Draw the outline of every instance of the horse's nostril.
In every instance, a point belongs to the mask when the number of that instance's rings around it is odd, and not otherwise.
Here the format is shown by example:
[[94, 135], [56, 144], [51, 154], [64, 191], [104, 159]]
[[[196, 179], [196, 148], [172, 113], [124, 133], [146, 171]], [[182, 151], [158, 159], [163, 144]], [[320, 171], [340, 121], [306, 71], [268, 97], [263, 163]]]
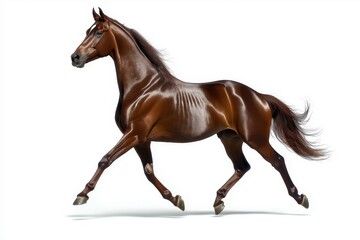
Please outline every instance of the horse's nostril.
[[75, 63], [79, 61], [80, 57], [78, 54], [75, 53], [71, 55], [71, 59], [73, 63]]

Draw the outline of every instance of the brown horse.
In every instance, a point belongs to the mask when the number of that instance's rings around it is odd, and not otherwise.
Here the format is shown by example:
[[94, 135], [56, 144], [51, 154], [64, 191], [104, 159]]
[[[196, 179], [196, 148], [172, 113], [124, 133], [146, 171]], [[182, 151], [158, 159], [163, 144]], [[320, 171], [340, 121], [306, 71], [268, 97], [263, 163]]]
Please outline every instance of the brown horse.
[[200, 140], [217, 134], [234, 166], [235, 172], [225, 184], [218, 190], [214, 204], [215, 213], [219, 214], [224, 208], [223, 199], [234, 185], [250, 168], [242, 150], [243, 142], [254, 149], [280, 173], [287, 188], [289, 195], [294, 198], [297, 203], [308, 209], [309, 203], [307, 197], [303, 194], [299, 194], [289, 175], [285, 165], [284, 158], [273, 149], [269, 142], [270, 129], [273, 121], [273, 129], [278, 139], [300, 156], [310, 159], [317, 159], [325, 156], [324, 152], [305, 139], [309, 134], [301, 127], [307, 117], [309, 105], [303, 114], [296, 114], [286, 105], [275, 97], [259, 93], [244, 85], [233, 81], [219, 81], [202, 84], [187, 83], [179, 80], [170, 73], [157, 51], [136, 31], [128, 28], [111, 18], [105, 15], [100, 8], [98, 14], [93, 10], [94, 24], [87, 30], [85, 39], [71, 56], [72, 65], [81, 68], [87, 63], [101, 57], [110, 56], [114, 60], [120, 94], [115, 120], [123, 135], [119, 142], [102, 158], [94, 175], [74, 201], [74, 205], [85, 204], [88, 199], [88, 193], [94, 189], [103, 171], [117, 159], [133, 147], [141, 159], [147, 179], [156, 187], [163, 197], [182, 210], [186, 208], [180, 195], [174, 196], [156, 177], [154, 173], [153, 162], [150, 146], [151, 141], [176, 142], [182, 143]]

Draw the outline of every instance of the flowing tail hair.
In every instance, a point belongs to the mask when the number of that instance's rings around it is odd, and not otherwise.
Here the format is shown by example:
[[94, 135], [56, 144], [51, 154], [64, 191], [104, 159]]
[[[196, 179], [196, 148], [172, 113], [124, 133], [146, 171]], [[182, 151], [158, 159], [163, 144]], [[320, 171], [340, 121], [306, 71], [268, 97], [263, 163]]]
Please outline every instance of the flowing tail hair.
[[327, 154], [324, 149], [320, 148], [313, 143], [307, 140], [306, 137], [310, 136], [312, 137], [317, 136], [320, 132], [310, 132], [305, 130], [303, 126], [308, 121], [309, 107], [310, 107], [307, 102], [304, 112], [300, 114], [295, 113], [291, 108], [281, 101], [273, 96], [269, 95], [263, 95], [270, 107], [272, 111], [273, 124], [272, 125], [273, 131], [277, 139], [291, 149], [296, 153], [304, 158], [309, 159], [327, 159]]

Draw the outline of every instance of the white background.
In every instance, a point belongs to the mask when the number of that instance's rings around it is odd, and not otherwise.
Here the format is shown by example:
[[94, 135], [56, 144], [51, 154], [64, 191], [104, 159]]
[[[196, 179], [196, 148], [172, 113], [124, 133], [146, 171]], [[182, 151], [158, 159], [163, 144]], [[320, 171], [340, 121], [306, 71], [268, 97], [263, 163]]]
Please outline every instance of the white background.
[[[345, 239], [358, 239], [359, 193], [359, 126], [360, 32], [360, 4], [349, 1], [244, 1], [13, 1], [1, 2], [1, 116], [1, 186], [0, 239], [138, 239], [190, 239], [201, 238], [276, 239], [323, 239], [330, 237]], [[254, 151], [246, 147], [244, 151], [253, 169], [227, 195], [224, 212], [219, 216], [214, 216], [212, 207], [216, 190], [231, 176], [233, 169], [217, 137], [190, 144], [152, 143], [156, 176], [175, 194], [181, 194], [185, 201], [186, 211], [182, 212], [163, 199], [153, 186], [146, 180], [138, 158], [132, 149], [106, 171], [86, 205], [72, 207], [72, 202], [93, 174], [100, 159], [122, 137], [113, 120], [118, 94], [113, 64], [110, 58], [98, 60], [78, 69], [71, 66], [70, 56], [85, 36], [85, 31], [93, 22], [91, 9], [100, 6], [107, 14], [141, 33], [157, 48], [163, 50], [164, 56], [174, 75], [185, 81], [204, 82], [222, 79], [233, 79], [244, 83], [259, 91], [275, 95], [296, 109], [303, 110], [305, 99], [310, 101], [313, 113], [307, 127], [323, 129], [319, 141], [331, 150], [330, 159], [321, 162], [307, 161], [291, 152], [274, 139], [270, 139], [275, 148], [285, 157], [289, 172], [298, 189], [309, 197], [310, 209], [304, 209], [288, 196], [280, 175]]]

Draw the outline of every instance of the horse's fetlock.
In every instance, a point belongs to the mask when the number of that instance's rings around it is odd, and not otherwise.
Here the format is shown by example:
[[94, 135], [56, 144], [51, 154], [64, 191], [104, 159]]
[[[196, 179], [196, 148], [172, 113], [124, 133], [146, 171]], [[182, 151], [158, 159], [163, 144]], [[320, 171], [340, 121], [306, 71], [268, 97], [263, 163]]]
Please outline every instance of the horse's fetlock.
[[217, 192], [217, 196], [221, 198], [221, 199], [224, 198], [225, 198], [227, 192], [226, 189], [219, 189]]
[[170, 191], [166, 189], [166, 190], [163, 191], [162, 195], [164, 199], [171, 199], [172, 195]]
[[298, 191], [296, 187], [295, 186], [288, 189], [288, 191], [289, 195], [292, 196], [297, 196], [298, 195]]
[[94, 191], [95, 185], [94, 183], [93, 183], [87, 183], [86, 186], [88, 189], [92, 191], [93, 189]]

